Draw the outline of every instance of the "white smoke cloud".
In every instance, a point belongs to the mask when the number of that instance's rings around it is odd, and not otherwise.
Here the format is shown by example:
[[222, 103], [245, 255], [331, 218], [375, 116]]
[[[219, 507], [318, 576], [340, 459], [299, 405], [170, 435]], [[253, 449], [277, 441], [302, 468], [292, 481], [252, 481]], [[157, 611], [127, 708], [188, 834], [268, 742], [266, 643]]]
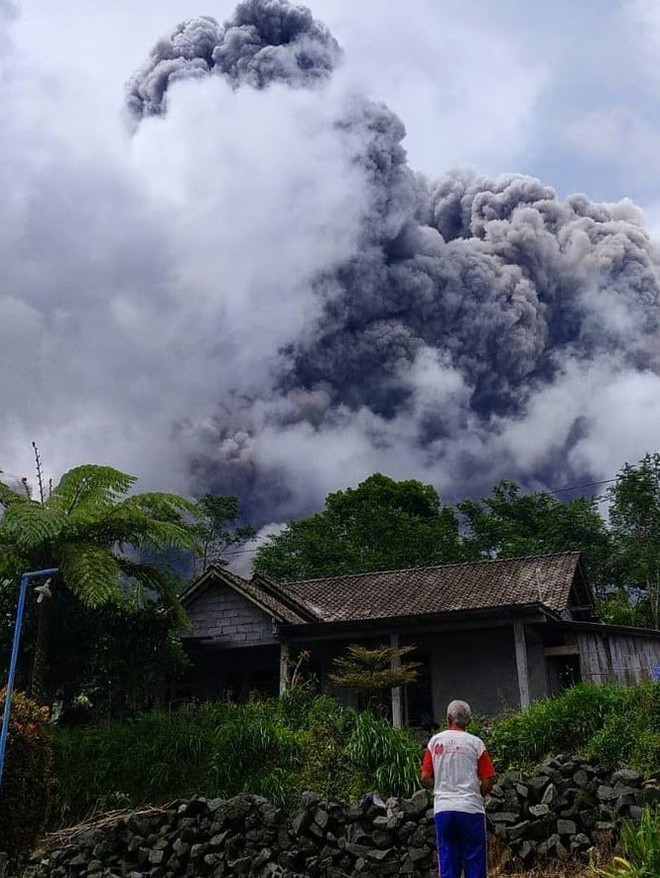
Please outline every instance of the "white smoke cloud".
[[78, 120], [96, 118], [90, 93], [63, 94], [53, 107], [49, 89], [37, 81], [1, 83], [4, 119], [0, 179], [4, 223], [0, 245], [4, 280], [0, 297], [0, 404], [4, 413], [3, 465], [30, 473], [30, 439], [37, 438], [50, 469], [56, 473], [83, 460], [105, 461], [140, 473], [146, 483], [188, 489], [187, 465], [177, 447], [175, 425], [189, 416], [202, 420], [205, 409], [236, 393], [249, 394], [269, 388], [274, 359], [281, 346], [303, 336], [321, 306], [308, 294], [311, 280], [354, 251], [366, 196], [364, 177], [352, 163], [352, 135], [332, 127], [341, 86], [319, 94], [274, 86], [267, 94], [245, 89], [237, 94], [220, 77], [197, 84], [179, 83], [167, 117], [146, 121], [131, 142], [115, 118], [81, 132]]

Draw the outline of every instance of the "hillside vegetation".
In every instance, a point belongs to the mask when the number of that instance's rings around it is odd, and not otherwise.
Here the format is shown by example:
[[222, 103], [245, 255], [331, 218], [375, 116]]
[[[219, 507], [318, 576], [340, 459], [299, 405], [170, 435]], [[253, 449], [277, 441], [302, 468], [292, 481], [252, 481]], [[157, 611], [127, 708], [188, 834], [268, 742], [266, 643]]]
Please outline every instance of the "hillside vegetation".
[[[324, 797], [348, 801], [375, 789], [384, 796], [409, 794], [418, 786], [417, 773], [422, 747], [407, 730], [393, 729], [388, 721], [341, 706], [329, 696], [317, 695], [306, 685], [293, 689], [280, 699], [253, 701], [240, 705], [221, 703], [203, 705], [174, 712], [153, 712], [129, 721], [108, 723], [98, 727], [59, 729], [55, 736], [55, 768], [59, 783], [59, 820], [67, 822], [86, 814], [93, 806], [106, 807], [165, 802], [194, 795], [229, 796], [241, 792], [257, 793], [286, 808], [296, 807], [303, 790], [312, 790]], [[628, 765], [648, 775], [660, 766], [660, 683], [650, 683], [627, 689], [615, 686], [579, 685], [553, 700], [537, 703], [524, 712], [511, 712], [487, 723], [476, 719], [471, 729], [484, 737], [499, 770], [532, 764], [550, 753], [579, 752], [609, 767]]]

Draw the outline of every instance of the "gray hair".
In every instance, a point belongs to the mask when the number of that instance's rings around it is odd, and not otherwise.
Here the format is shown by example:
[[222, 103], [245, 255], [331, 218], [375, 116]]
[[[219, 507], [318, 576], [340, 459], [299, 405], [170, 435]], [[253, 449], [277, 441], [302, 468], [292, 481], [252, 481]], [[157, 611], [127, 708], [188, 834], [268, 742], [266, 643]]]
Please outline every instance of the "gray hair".
[[471, 718], [471, 708], [467, 702], [460, 700], [452, 700], [447, 707], [447, 717], [451, 716], [453, 721], [462, 728], [466, 728]]

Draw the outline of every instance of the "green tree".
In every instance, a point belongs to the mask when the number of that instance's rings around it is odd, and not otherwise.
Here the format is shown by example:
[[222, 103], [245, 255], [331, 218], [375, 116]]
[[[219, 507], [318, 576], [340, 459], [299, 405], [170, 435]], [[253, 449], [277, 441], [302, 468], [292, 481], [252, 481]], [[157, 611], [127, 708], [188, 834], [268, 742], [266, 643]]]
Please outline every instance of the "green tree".
[[611, 595], [608, 606], [618, 613], [617, 621], [660, 628], [660, 453], [647, 454], [636, 466], [626, 463], [619, 472], [616, 483], [609, 489], [611, 534], [614, 548], [614, 563], [621, 589]]
[[183, 674], [188, 664], [177, 626], [167, 614], [159, 612], [156, 603], [139, 603], [132, 594], [119, 603], [107, 603], [98, 607], [84, 606], [70, 591], [62, 590], [54, 604], [50, 653], [44, 691], [54, 692], [61, 723], [88, 722], [96, 723], [136, 715], [157, 705], [165, 688]]
[[457, 561], [463, 557], [457, 519], [452, 508], [442, 505], [435, 488], [415, 480], [398, 482], [376, 472], [356, 487], [329, 494], [322, 511], [305, 519], [290, 522], [285, 529], [258, 549], [254, 562], [255, 571], [276, 580], [283, 581], [387, 569], [393, 569]]
[[257, 532], [253, 527], [239, 524], [241, 513], [238, 496], [230, 495], [226, 496], [205, 494], [197, 503], [200, 515], [197, 525], [197, 532], [199, 544], [199, 553], [195, 558], [194, 576], [200, 575], [211, 565], [225, 566], [227, 562], [225, 556], [228, 549], [254, 536]]
[[593, 498], [579, 497], [563, 502], [549, 492], [522, 493], [519, 485], [514, 482], [503, 481], [494, 487], [490, 495], [480, 500], [466, 500], [458, 503], [457, 508], [464, 517], [465, 529], [464, 542], [466, 551], [473, 558], [502, 558], [576, 550], [581, 551], [595, 586], [604, 583], [609, 578], [610, 548], [610, 537]]
[[[0, 481], [0, 504], [5, 508], [0, 523], [0, 563], [5, 583], [19, 576], [22, 571], [55, 567], [60, 569], [57, 585], [69, 590], [86, 606], [92, 607], [121, 602], [130, 591], [141, 590], [145, 599], [160, 596], [181, 625], [185, 623], [185, 616], [177, 598], [173, 572], [162, 567], [139, 562], [140, 549], [146, 545], [162, 550], [172, 547], [193, 552], [198, 552], [195, 522], [199, 513], [195, 504], [178, 495], [156, 492], [128, 495], [137, 479], [107, 466], [83, 465], [64, 473], [58, 485], [45, 493], [41, 477], [40, 463], [37, 457], [40, 496], [38, 500], [32, 498], [25, 482], [23, 491]], [[49, 639], [52, 602], [44, 599], [37, 607], [37, 624], [32, 665], [30, 688], [36, 697], [41, 697]]]

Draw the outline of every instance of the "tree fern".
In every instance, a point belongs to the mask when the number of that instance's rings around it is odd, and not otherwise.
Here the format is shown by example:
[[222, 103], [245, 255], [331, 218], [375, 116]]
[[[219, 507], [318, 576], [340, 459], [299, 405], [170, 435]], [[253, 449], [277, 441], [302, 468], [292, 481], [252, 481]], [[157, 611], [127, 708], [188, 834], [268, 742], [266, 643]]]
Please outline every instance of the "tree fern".
[[[146, 546], [161, 550], [172, 548], [195, 552], [199, 551], [196, 522], [201, 513], [195, 504], [177, 495], [158, 492], [128, 495], [136, 481], [135, 477], [106, 466], [84, 465], [70, 470], [48, 494], [40, 489], [41, 502], [30, 499], [29, 492], [21, 493], [7, 483], [0, 482], [0, 505], [5, 506], [0, 522], [0, 569], [15, 576], [25, 571], [49, 567], [59, 567], [61, 584], [90, 607], [124, 600], [128, 588], [147, 588], [150, 599], [160, 598], [171, 608], [178, 623], [185, 624], [185, 614], [180, 606], [170, 573], [153, 565], [138, 563], [139, 554]], [[38, 606], [41, 615], [49, 612], [47, 601]], [[45, 653], [45, 645], [38, 642], [36, 652]]]

